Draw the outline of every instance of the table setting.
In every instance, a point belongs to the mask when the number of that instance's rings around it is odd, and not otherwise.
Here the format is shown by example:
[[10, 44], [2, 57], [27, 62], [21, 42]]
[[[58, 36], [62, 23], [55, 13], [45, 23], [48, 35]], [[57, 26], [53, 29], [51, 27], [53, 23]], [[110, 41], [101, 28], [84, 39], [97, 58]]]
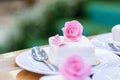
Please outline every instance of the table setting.
[[[49, 38], [49, 46], [44, 48], [41, 48], [36, 46], [34, 47], [30, 50], [26, 52], [22, 53], [16, 57], [16, 60], [15, 60], [19, 67], [32, 72], [40, 74], [44, 74], [45, 76], [38, 80], [47, 80], [47, 76], [48, 78], [48, 80], [55, 79], [55, 80], [60, 78], [60, 80], [101, 80], [99, 79], [106, 80], [115, 80], [119, 79], [119, 77], [115, 77], [116, 75], [119, 76], [120, 66], [120, 57], [118, 56], [120, 51], [119, 40], [118, 36], [116, 32], [118, 32], [119, 34], [120, 25], [117, 25], [112, 28], [112, 32], [110, 33], [106, 33], [98, 35], [94, 37], [89, 41], [87, 38], [82, 35], [83, 30], [83, 26], [76, 20], [72, 20], [65, 23], [64, 27], [62, 28], [63, 34], [63, 36], [59, 36], [58, 34]], [[92, 56], [92, 55], [94, 52], [94, 56]], [[50, 77], [53, 76], [54, 74], [54, 77]], [[118, 73], [115, 72], [118, 71]], [[106, 74], [103, 73], [107, 72], [106, 73]], [[102, 77], [102, 78], [99, 77], [103, 76]], [[87, 53], [86, 55], [84, 54]], [[95, 64], [94, 62], [95, 59]], [[79, 47], [78, 45], [79, 43]], [[62, 54], [62, 58], [61, 56]]]
[[[100, 48], [111, 52], [113, 55], [120, 56], [120, 49], [119, 44], [113, 42], [112, 37], [112, 33], [110, 32], [108, 33], [104, 33], [96, 36], [91, 39], [91, 42], [97, 47], [95, 48]], [[119, 68], [120, 69], [119, 61], [115, 63], [118, 64], [116, 67], [115, 64], [111, 64], [111, 60], [112, 61], [114, 60], [111, 58], [110, 62], [107, 63], [111, 65], [107, 66], [101, 70], [99, 70], [95, 75], [94, 73], [93, 80], [119, 80], [120, 79], [119, 75], [120, 76], [119, 70], [120, 72]], [[112, 57], [114, 56], [110, 56]], [[116, 62], [112, 62], [114, 63]]]
[[[100, 80], [101, 78], [100, 79], [97, 79], [97, 77], [96, 76], [98, 76], [98, 78], [99, 78], [100, 76], [103, 75], [103, 72], [106, 72], [107, 71], [107, 72], [112, 69], [111, 68], [115, 68], [113, 69], [114, 72], [115, 70], [120, 71], [120, 68], [119, 68], [120, 64], [118, 64], [120, 62], [120, 58], [117, 55], [111, 52], [112, 52], [105, 49], [101, 49], [101, 48], [96, 48], [96, 50], [95, 50], [96, 54], [95, 54], [99, 61], [100, 60], [100, 64], [97, 65], [96, 66], [92, 67], [92, 71], [93, 71], [92, 74], [94, 74], [94, 76], [92, 76], [93, 78], [92, 80]], [[35, 61], [31, 54], [32, 54], [32, 50], [33, 48], [31, 50], [28, 51], [26, 51], [22, 53], [16, 57], [16, 62], [22, 68], [26, 70], [31, 71], [31, 72], [38, 73], [38, 74], [43, 74], [46, 75], [47, 77], [50, 77], [48, 75], [54, 75], [55, 76], [56, 75], [56, 76], [59, 76], [60, 73], [57, 70], [54, 66], [55, 70], [54, 69], [52, 71], [51, 68], [46, 65], [46, 63], [43, 62], [40, 62], [35, 60]], [[45, 50], [47, 54], [49, 50], [49, 47], [46, 47], [42, 49]], [[111, 74], [110, 75], [112, 75], [113, 74], [112, 71], [110, 72]], [[115, 75], [115, 73], [118, 74], [115, 72], [114, 75]], [[98, 76], [99, 74], [100, 76]], [[115, 77], [115, 76], [112, 76]], [[108, 76], [110, 76], [108, 75]], [[34, 47], [35, 48], [35, 47]], [[39, 51], [38, 51], [39, 52]], [[53, 66], [52, 66], [53, 67]], [[101, 74], [101, 75], [100, 75]], [[44, 79], [43, 80], [44, 80]], [[46, 80], [46, 79], [45, 80]]]
[[[1, 59], [0, 60], [1, 60], [0, 64], [6, 63], [9, 59], [9, 64], [13, 65], [11, 66], [6, 66], [6, 65], [1, 67], [1, 72], [3, 67], [12, 67], [12, 69], [8, 71], [6, 71], [7, 73], [13, 71], [12, 73], [14, 76], [14, 80], [62, 80], [119, 80], [120, 78], [120, 56], [119, 58], [120, 52], [120, 48], [118, 35], [116, 38], [116, 30], [120, 29], [120, 26], [118, 25], [112, 28], [113, 32], [105, 33], [94, 36], [93, 35], [91, 39], [82, 35], [83, 26], [78, 22], [79, 21], [74, 20], [72, 21], [66, 22], [64, 28], [62, 28], [63, 32], [63, 36], [56, 35], [52, 37], [49, 38], [49, 45], [45, 46], [35, 46], [29, 49], [16, 52], [12, 52], [13, 56], [9, 53], [1, 55], [0, 54]], [[2, 61], [3, 59], [7, 59], [3, 62]], [[50, 58], [52, 59], [54, 60], [50, 60]], [[114, 37], [112, 36], [115, 35]]]
[[98, 47], [102, 48], [107, 49], [118, 55], [120, 55], [120, 46], [119, 45], [115, 45], [118, 43], [113, 44], [112, 41], [112, 33], [108, 32], [110, 33], [106, 33], [98, 35], [91, 40], [92, 43], [97, 47]]
[[[35, 61], [32, 57], [30, 52], [32, 51], [31, 47], [30, 49], [27, 49], [13, 52], [9, 53], [6, 53], [2, 55], [0, 55], [2, 63], [4, 58], [4, 63], [8, 64], [9, 62], [10, 66], [6, 65], [8, 66], [1, 66], [1, 68], [4, 67], [4, 68], [6, 67], [7, 70], [4, 70], [5, 73], [3, 74], [6, 76], [11, 77], [12, 80], [17, 80], [15, 79], [17, 78], [13, 79], [13, 76], [18, 78], [20, 80], [46, 80], [53, 79], [57, 77], [60, 78], [60, 75], [56, 75], [48, 76], [52, 74], [56, 74], [56, 73], [50, 70], [44, 63]], [[94, 75], [93, 77], [92, 75], [92, 80], [99, 80], [98, 77], [102, 80], [105, 78], [105, 80], [111, 80], [115, 80], [117, 79], [112, 79], [113, 78], [117, 75], [117, 76], [120, 75], [116, 72], [119, 72], [119, 59], [118, 54], [117, 56], [115, 52], [114, 54], [111, 50], [109, 50], [103, 47], [100, 47], [100, 45], [98, 46], [96, 46], [96, 50], [94, 51], [98, 52], [98, 55], [95, 56], [99, 57], [99, 58], [103, 63], [105, 60], [105, 64], [104, 62], [102, 65], [95, 66], [97, 67], [92, 70], [94, 71], [98, 69], [96, 68], [102, 67], [103, 69], [104, 70], [100, 70], [95, 74]], [[94, 36], [87, 37], [90, 38], [92, 43], [92, 40], [97, 38], [102, 35], [110, 34], [112, 33], [104, 33], [106, 34], [101, 34]], [[49, 46], [48, 45], [46, 46], [40, 46], [40, 48], [44, 49], [48, 55]], [[102, 75], [106, 72], [111, 73], [110, 75], [109, 73], [107, 79], [105, 77], [104, 78], [102, 79], [100, 78], [100, 76], [104, 76]], [[106, 62], [111, 63], [109, 65], [109, 69], [106, 68], [108, 68], [107, 65], [105, 65]], [[27, 64], [25, 63], [29, 64], [29, 66], [24, 65], [22, 64]], [[45, 66], [43, 67], [38, 66], [41, 65], [42, 63], [42, 66]], [[110, 76], [113, 75], [111, 79], [109, 76]], [[32, 64], [29, 63], [32, 62]], [[38, 68], [36, 67], [37, 65], [38, 67]], [[18, 65], [17, 62], [17, 61], [18, 61]], [[32, 65], [33, 67], [30, 66]], [[10, 79], [5, 79], [8, 80]], [[22, 60], [21, 58], [22, 56]], [[21, 61], [19, 61], [17, 60], [19, 60]], [[12, 74], [12, 78], [11, 76]], [[12, 54], [14, 55], [11, 55]], [[108, 55], [109, 54], [111, 55]], [[27, 56], [29, 57], [26, 57]], [[38, 70], [39, 69], [41, 70]], [[111, 71], [112, 70], [114, 71]]]

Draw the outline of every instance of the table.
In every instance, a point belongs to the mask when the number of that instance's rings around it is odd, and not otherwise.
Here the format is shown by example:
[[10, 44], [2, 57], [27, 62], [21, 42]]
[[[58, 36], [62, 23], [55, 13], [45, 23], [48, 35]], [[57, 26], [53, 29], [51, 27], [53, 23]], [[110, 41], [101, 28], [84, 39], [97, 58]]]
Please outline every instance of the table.
[[[44, 75], [40, 74], [38, 74], [21, 69], [18, 65], [17, 67], [17, 63], [16, 65], [15, 60], [16, 56], [25, 51], [30, 50], [28, 49], [23, 49], [25, 50], [13, 51], [15, 52], [5, 53], [0, 55], [0, 80], [39, 80], [40, 77]], [[46, 46], [41, 46], [44, 47]]]
[[[16, 56], [25, 51], [29, 50], [31, 49], [26, 49], [17, 51], [6, 53], [0, 55], [0, 80], [39, 80], [40, 77], [45, 75], [42, 74], [38, 74], [21, 69], [18, 65], [17, 67], [17, 63], [16, 65], [15, 60]], [[47, 45], [43, 46], [41, 47], [44, 47], [49, 46]], [[89, 37], [90, 40], [92, 37]]]

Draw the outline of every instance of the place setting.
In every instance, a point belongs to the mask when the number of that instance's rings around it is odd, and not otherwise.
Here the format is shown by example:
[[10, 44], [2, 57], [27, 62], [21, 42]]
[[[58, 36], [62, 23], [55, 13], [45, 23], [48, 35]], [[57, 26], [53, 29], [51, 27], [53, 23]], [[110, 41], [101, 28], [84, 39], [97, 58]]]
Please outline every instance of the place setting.
[[[96, 36], [91, 39], [92, 44], [95, 45], [96, 48], [103, 49], [108, 51], [115, 55], [120, 56], [120, 36], [119, 38], [120, 30], [120, 26], [119, 24], [114, 26], [113, 27], [111, 30], [111, 32], [102, 34]], [[100, 67], [102, 68], [96, 72], [93, 76], [92, 79], [95, 80], [119, 80], [120, 78], [120, 69], [119, 60], [118, 62], [114, 62], [112, 58], [114, 56], [112, 55], [111, 55], [110, 59], [111, 58], [110, 62], [104, 64], [104, 67]], [[111, 65], [111, 61], [113, 61], [112, 63]], [[119, 65], [115, 65], [115, 63], [117, 64]], [[108, 56], [107, 54], [106, 56]]]
[[108, 33], [104, 33], [96, 36], [91, 39], [92, 44], [99, 48], [101, 48], [106, 49], [111, 51], [115, 54], [119, 56], [120, 54], [120, 36], [119, 38], [120, 30], [120, 25], [116, 25], [110, 30], [112, 31]]
[[[30, 71], [41, 74], [58, 74], [57, 70], [59, 69], [55, 66], [51, 64], [50, 64], [49, 60], [48, 62], [43, 62], [48, 60], [48, 57], [45, 56], [48, 56], [49, 47], [42, 48], [42, 54], [43, 52], [42, 56], [43, 55], [41, 59], [41, 57], [39, 53], [40, 53], [40, 47], [36, 46], [37, 47], [34, 47], [30, 50], [26, 51], [22, 53], [16, 57], [16, 62], [20, 67], [29, 71]], [[97, 69], [96, 70], [106, 63], [109, 63], [107, 62], [111, 63], [111, 67], [113, 64], [114, 66], [119, 64], [117, 63], [120, 61], [119, 57], [110, 52], [111, 51], [100, 49], [99, 48], [95, 50], [96, 54], [95, 55], [100, 62], [98, 65], [97, 67], [97, 65], [93, 67], [93, 70]], [[45, 61], [44, 59], [45, 57]]]
[[[39, 61], [40, 59], [38, 58], [41, 58], [40, 55], [42, 54], [39, 54], [38, 53], [40, 53], [41, 50], [43, 54], [42, 55], [44, 56], [42, 56], [42, 60], [44, 60], [44, 57], [46, 61], [47, 59], [46, 55], [47, 56], [48, 55], [49, 47], [41, 48], [37, 46], [35, 47], [32, 48], [32, 49], [22, 53], [16, 57], [16, 62], [18, 65], [20, 67], [31, 72], [37, 73], [39, 74], [43, 74], [47, 75], [41, 78], [43, 79], [40, 80], [44, 80], [45, 77], [45, 80], [47, 80], [47, 77], [51, 79], [54, 77], [55, 78], [59, 78], [61, 77], [60, 72], [59, 72], [57, 67], [49, 63], [49, 60], [48, 63], [47, 63], [43, 61]], [[92, 79], [90, 78], [86, 79], [89, 80], [99, 80], [104, 78], [99, 78], [104, 75], [104, 72], [108, 72], [109, 73], [108, 75], [106, 74], [108, 76], [113, 75], [117, 74], [116, 73], [112, 73], [112, 72], [118, 70], [116, 71], [120, 71], [120, 68], [118, 67], [119, 65], [118, 63], [120, 62], [120, 58], [109, 51], [107, 50], [97, 49], [95, 50], [96, 54], [97, 59], [101, 62], [98, 65], [94, 66], [92, 66]], [[36, 54], [33, 54], [36, 52], [37, 53], [37, 54]], [[53, 75], [54, 76], [49, 76], [49, 75]], [[111, 69], [112, 67], [112, 71]], [[112, 76], [114, 77], [116, 76]]]
[[[79, 78], [82, 80], [98, 80], [103, 79], [107, 80], [109, 78], [112, 80], [117, 80], [112, 78], [115, 77], [110, 75], [116, 75], [116, 73], [111, 73], [115, 71], [120, 71], [119, 67], [120, 65], [120, 57], [113, 52], [114, 50], [112, 52], [112, 47], [116, 42], [115, 40], [113, 44], [113, 38], [112, 40], [111, 33], [102, 34], [97, 36], [90, 40], [82, 34], [83, 30], [83, 27], [78, 21], [74, 20], [73, 21], [69, 21], [65, 23], [65, 25], [62, 29], [63, 33], [63, 37], [58, 34], [49, 38], [48, 39], [49, 45], [46, 47], [35, 46], [28, 50], [23, 52], [16, 57], [15, 61], [18, 66], [28, 71], [40, 74], [42, 74], [46, 75], [39, 79], [42, 80], [57, 80], [55, 79], [66, 80], [68, 77], [68, 80], [79, 80]], [[110, 74], [106, 73], [107, 78], [103, 76], [105, 70], [105, 72], [110, 72]], [[109, 38], [109, 42], [112, 43], [112, 44], [108, 44], [108, 40]], [[119, 50], [120, 49], [116, 48], [117, 50], [115, 51], [119, 52]], [[98, 78], [102, 76], [104, 77], [100, 78]], [[70, 75], [73, 74], [75, 75]]]
[[117, 55], [120, 55], [120, 47], [119, 43], [118, 43], [114, 41], [113, 41], [112, 37], [112, 33], [103, 33], [105, 34], [101, 34], [96, 36], [91, 39], [91, 41], [96, 47], [106, 49], [111, 51]]

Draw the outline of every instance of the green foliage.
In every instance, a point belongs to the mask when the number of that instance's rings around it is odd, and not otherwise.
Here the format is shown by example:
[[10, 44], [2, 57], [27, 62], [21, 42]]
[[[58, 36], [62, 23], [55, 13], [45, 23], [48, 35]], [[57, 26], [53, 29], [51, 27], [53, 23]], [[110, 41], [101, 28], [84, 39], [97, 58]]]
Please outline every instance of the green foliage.
[[[13, 37], [9, 39], [9, 42], [5, 48], [6, 50], [7, 48], [7, 52], [21, 49], [28, 48], [38, 45], [38, 46], [43, 45], [49, 44], [48, 43], [48, 39], [49, 37], [54, 35], [58, 33], [58, 28], [59, 24], [55, 24], [57, 23], [64, 18], [69, 19], [69, 20], [76, 19], [78, 17], [82, 17], [84, 15], [83, 11], [84, 3], [86, 2], [79, 0], [54, 0], [46, 2], [44, 1], [42, 2], [37, 4], [33, 7], [20, 13], [16, 15], [16, 22], [17, 22], [15, 26], [17, 27], [20, 33], [18, 35], [19, 40], [18, 38], [17, 41], [15, 36], [11, 36]], [[68, 20], [64, 21], [65, 22]], [[63, 24], [64, 26], [64, 23]]]
[[[88, 14], [86, 10], [88, 9], [85, 7], [90, 5], [87, 3], [93, 3], [90, 1], [98, 1], [96, 0], [60, 0], [50, 0], [44, 1], [44, 0], [39, 3], [37, 3], [34, 7], [30, 8], [27, 10], [23, 11], [16, 15], [16, 26], [19, 32], [20, 33], [15, 35], [18, 35], [16, 40], [16, 37], [14, 36], [12, 36], [7, 44], [4, 48], [0, 48], [1, 53], [2, 52], [5, 52], [5, 49], [8, 53], [8, 51], [12, 51], [21, 49], [28, 48], [35, 46], [39, 46], [48, 44], [48, 39], [49, 37], [54, 35], [58, 33], [61, 35], [62, 35], [62, 33], [61, 29], [66, 21], [75, 20], [73, 19], [78, 20], [83, 24], [84, 28], [84, 35], [88, 36], [97, 34], [110, 31], [110, 27], [102, 24], [103, 23], [97, 23], [93, 21], [91, 21], [92, 18], [87, 17], [90, 15], [88, 10]], [[107, 0], [101, 0], [103, 3], [109, 1]], [[111, 2], [114, 0], [110, 0]], [[95, 6], [94, 9], [96, 9]], [[95, 5], [97, 6], [96, 3]]]

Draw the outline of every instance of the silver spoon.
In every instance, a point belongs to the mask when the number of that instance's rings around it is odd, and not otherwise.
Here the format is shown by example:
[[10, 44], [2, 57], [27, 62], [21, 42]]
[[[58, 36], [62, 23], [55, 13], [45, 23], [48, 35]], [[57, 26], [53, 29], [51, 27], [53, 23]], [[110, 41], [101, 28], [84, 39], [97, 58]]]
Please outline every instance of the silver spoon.
[[42, 62], [46, 64], [50, 70], [55, 71], [57, 71], [57, 68], [56, 67], [52, 65], [47, 62], [48, 58], [48, 57], [46, 53], [43, 49], [41, 49], [37, 46], [35, 47], [33, 47], [32, 50], [32, 58], [37, 61]]

